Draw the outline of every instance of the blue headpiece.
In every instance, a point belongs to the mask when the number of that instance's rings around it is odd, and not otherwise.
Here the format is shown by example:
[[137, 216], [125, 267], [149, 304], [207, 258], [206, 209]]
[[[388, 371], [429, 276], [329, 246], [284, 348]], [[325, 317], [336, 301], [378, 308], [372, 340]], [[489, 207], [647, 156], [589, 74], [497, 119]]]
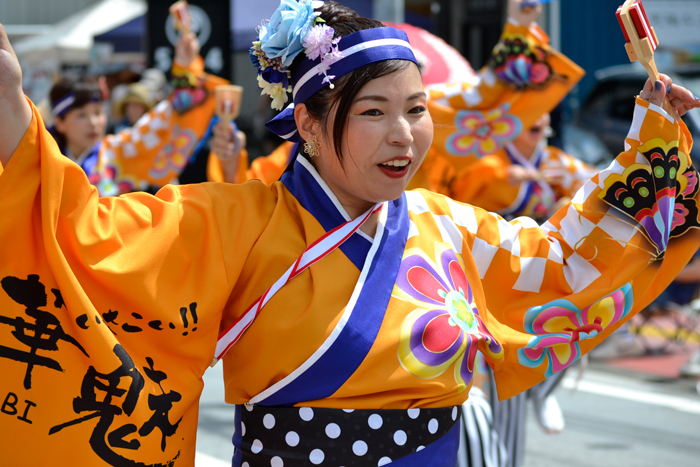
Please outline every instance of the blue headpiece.
[[63, 117], [72, 107], [76, 99], [75, 94], [69, 93], [58, 100], [52, 107], [52, 113], [54, 117], [58, 116]]
[[[341, 38], [333, 38], [334, 30], [323, 23], [313, 9], [320, 6], [322, 2], [282, 0], [282, 3], [268, 23], [262, 25], [259, 32], [259, 41], [254, 42], [250, 58], [259, 70], [258, 80], [264, 92], [273, 98], [273, 108], [281, 109], [288, 99], [286, 93], [291, 90], [294, 102], [266, 124], [267, 128], [284, 139], [296, 142], [300, 140], [293, 115], [294, 105], [302, 103], [327, 85], [333, 87], [332, 80], [370, 63], [395, 59], [408, 60], [417, 63], [405, 32], [389, 27], [362, 30]], [[302, 50], [307, 55], [291, 74], [287, 69]]]
[[[52, 115], [55, 117], [64, 117], [69, 111], [73, 109], [78, 97], [85, 103], [85, 95], [80, 93], [77, 97], [74, 92], [70, 92], [56, 101], [52, 106]], [[101, 102], [105, 99], [102, 93], [98, 91], [90, 92], [87, 98], [89, 102], [97, 103]]]

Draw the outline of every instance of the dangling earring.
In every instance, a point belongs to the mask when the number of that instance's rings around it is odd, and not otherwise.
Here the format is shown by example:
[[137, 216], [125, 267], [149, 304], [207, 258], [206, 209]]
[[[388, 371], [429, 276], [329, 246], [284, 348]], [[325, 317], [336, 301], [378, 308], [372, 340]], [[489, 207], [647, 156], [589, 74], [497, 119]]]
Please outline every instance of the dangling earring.
[[311, 157], [315, 157], [319, 156], [320, 152], [320, 146], [315, 135], [308, 140], [304, 144], [304, 149], [307, 154]]

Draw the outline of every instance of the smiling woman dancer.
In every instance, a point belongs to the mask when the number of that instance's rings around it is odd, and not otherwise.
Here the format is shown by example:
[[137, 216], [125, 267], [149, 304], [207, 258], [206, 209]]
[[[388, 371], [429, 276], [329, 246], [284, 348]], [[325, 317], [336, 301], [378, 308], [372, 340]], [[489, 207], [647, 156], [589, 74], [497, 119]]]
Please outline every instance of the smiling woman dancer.
[[[593, 347], [660, 292], [699, 246], [696, 199], [697, 173], [689, 167], [687, 130], [659, 108], [666, 93], [662, 82], [641, 92], [625, 152], [542, 227], [523, 219], [507, 223], [495, 215], [425, 191], [403, 192], [431, 143], [432, 126], [419, 71], [405, 35], [336, 4], [285, 1], [261, 30], [257, 64], [274, 97], [291, 70], [295, 123], [307, 149], [278, 183], [208, 184], [163, 188], [156, 197], [143, 193], [100, 198], [79, 167], [60, 154], [37, 112], [21, 93], [21, 71], [4, 32], [0, 34], [0, 158], [7, 169], [0, 178], [0, 370], [4, 404], [0, 420], [2, 461], [9, 465], [43, 465], [50, 459], [70, 459], [74, 465], [193, 465], [201, 376], [214, 357], [223, 357], [227, 401], [236, 405], [233, 466], [378, 465], [449, 467], [456, 465], [460, 410], [472, 382], [476, 349], [482, 350], [494, 370], [501, 398], [510, 397], [557, 373]], [[669, 95], [680, 114], [700, 104], [688, 91], [673, 85]], [[653, 223], [628, 200], [662, 213], [674, 202], [683, 207]]]
[[[459, 83], [433, 84], [427, 87], [429, 112], [437, 124], [435, 137], [427, 156], [408, 184], [409, 189], [423, 188], [472, 204], [473, 190], [465, 189], [471, 178], [468, 168], [485, 156], [502, 150], [526, 130], [534, 126], [540, 115], [551, 110], [562, 100], [584, 75], [584, 70], [550, 46], [548, 36], [535, 22], [542, 10], [541, 5], [523, 7], [525, 0], [508, 0], [508, 17], [500, 38], [486, 64], [477, 76], [464, 76]], [[258, 179], [267, 184], [277, 181], [293, 159], [296, 137], [292, 137], [269, 155], [253, 160], [247, 173], [247, 179]], [[215, 127], [213, 143], [220, 147], [233, 146], [232, 131]], [[286, 136], [290, 129], [273, 120], [267, 124], [279, 136]], [[282, 100], [273, 101], [273, 106], [281, 110]], [[213, 181], [225, 181], [223, 177], [209, 179]], [[509, 197], [508, 193], [497, 198]], [[483, 201], [483, 197], [473, 200]]]

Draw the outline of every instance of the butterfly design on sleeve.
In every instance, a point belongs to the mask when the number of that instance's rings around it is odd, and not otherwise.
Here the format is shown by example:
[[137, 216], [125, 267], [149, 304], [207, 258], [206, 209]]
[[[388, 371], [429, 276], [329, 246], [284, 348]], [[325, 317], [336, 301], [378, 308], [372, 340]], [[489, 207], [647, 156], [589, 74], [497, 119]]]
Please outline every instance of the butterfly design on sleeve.
[[697, 202], [695, 198], [698, 191], [698, 173], [690, 163], [687, 155], [679, 151], [677, 140], [667, 143], [659, 138], [654, 138], [637, 149], [646, 162], [632, 164], [621, 174], [613, 174], [605, 180], [605, 186], [599, 195], [602, 200], [634, 219], [642, 226], [647, 237], [658, 249], [661, 258], [670, 239], [682, 235], [691, 228], [699, 228]]

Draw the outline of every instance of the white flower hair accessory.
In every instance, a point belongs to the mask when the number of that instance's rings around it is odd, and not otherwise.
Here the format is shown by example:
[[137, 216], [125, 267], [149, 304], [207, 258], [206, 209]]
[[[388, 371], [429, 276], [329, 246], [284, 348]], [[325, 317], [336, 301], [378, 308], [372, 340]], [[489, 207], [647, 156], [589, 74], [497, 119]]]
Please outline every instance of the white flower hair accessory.
[[333, 38], [335, 31], [319, 18], [320, 12], [313, 11], [323, 5], [323, 1], [309, 0], [281, 0], [280, 5], [268, 21], [264, 21], [258, 30], [258, 40], [253, 42], [250, 52], [251, 61], [258, 70], [258, 83], [263, 90], [261, 94], [268, 94], [272, 99], [272, 108], [280, 111], [288, 100], [287, 93], [293, 91], [290, 85], [291, 75], [289, 68], [302, 49], [309, 60], [321, 59], [317, 74], [324, 75], [323, 84], [329, 83], [333, 87], [332, 81], [336, 76], [327, 74], [331, 65], [342, 58], [342, 53], [338, 49], [338, 44], [341, 38]]
[[[313, 28], [304, 36], [303, 43], [307, 57], [312, 61], [321, 56], [321, 64], [318, 75], [324, 74], [325, 78], [323, 80], [324, 85], [336, 77], [332, 75], [327, 75], [330, 66], [342, 58], [342, 54], [338, 49], [337, 45], [341, 38], [340, 37], [333, 39], [334, 29], [324, 24], [321, 24]], [[329, 85], [333, 89], [333, 83]]]

